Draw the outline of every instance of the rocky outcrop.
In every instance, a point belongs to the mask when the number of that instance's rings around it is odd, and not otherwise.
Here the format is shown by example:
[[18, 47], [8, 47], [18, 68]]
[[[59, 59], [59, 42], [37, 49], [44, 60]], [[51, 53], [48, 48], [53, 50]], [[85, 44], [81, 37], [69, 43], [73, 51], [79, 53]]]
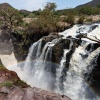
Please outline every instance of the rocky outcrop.
[[10, 33], [12, 32], [5, 26], [6, 27], [1, 27], [0, 30], [0, 58], [2, 62], [6, 67], [14, 65], [17, 63], [15, 56], [13, 52], [14, 52], [13, 45], [12, 41], [13, 37]]
[[55, 93], [51, 93], [47, 91], [36, 88], [26, 88], [22, 89], [18, 88], [16, 88], [11, 92], [9, 92], [11, 93], [7, 96], [8, 100], [72, 100], [67, 97], [65, 96], [62, 97], [62, 96]]
[[[63, 37], [61, 36], [56, 33], [53, 33], [47, 36], [43, 37], [42, 43], [42, 47], [48, 42], [50, 42], [55, 39], [58, 39], [60, 41], [53, 46], [52, 57], [52, 62], [57, 63], [55, 64], [59, 64], [61, 59], [63, 55], [63, 50], [65, 49], [69, 49], [70, 48], [71, 50], [72, 47], [72, 49], [68, 55], [67, 56], [71, 57], [71, 56], [75, 49], [77, 47], [81, 44], [81, 40], [80, 39], [76, 39], [69, 36], [69, 37], [65, 39], [61, 38]], [[71, 49], [70, 47], [70, 44], [72, 44]]]
[[22, 42], [23, 43], [22, 37], [16, 33], [16, 34], [11, 31], [7, 26], [3, 26], [5, 27], [0, 27], [0, 55], [11, 55], [13, 51], [15, 56], [15, 59], [16, 57], [17, 61], [21, 61], [25, 60], [26, 56], [27, 56], [28, 50], [30, 45], [26, 46], [23, 50], [21, 47]]
[[46, 42], [44, 43], [49, 42], [55, 39], [60, 38], [62, 37], [57, 34], [59, 33], [54, 32], [56, 33], [51, 33], [47, 36], [45, 36], [43, 37], [43, 41], [44, 41]]
[[4, 70], [0, 70], [0, 100], [72, 100], [66, 96], [57, 94], [56, 93], [52, 93], [38, 88], [32, 88], [20, 80], [16, 73], [12, 71], [10, 71], [6, 69]]
[[12, 53], [13, 49], [12, 42], [12, 38], [11, 40], [12, 36], [10, 35], [10, 31], [9, 29], [8, 31], [6, 27], [4, 27], [0, 29], [0, 54], [8, 54], [8, 55]]

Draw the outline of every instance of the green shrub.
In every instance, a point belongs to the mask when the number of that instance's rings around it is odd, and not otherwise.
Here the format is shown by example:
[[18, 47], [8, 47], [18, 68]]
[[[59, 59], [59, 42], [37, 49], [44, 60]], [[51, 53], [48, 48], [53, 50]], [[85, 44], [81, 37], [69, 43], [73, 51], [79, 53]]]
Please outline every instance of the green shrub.
[[0, 66], [0, 70], [6, 70], [6, 68], [4, 66]]
[[5, 70], [6, 69], [3, 65], [1, 61], [1, 58], [0, 61], [0, 70]]
[[13, 86], [13, 83], [9, 81], [6, 81], [2, 83], [2, 86], [5, 86], [9, 88]]
[[22, 80], [20, 80], [14, 79], [14, 83], [12, 83], [16, 86], [18, 86], [24, 88], [28, 87], [30, 85], [28, 85]]
[[84, 18], [85, 20], [84, 16], [80, 16], [79, 21], [78, 19], [78, 24], [83, 24], [84, 22]]
[[36, 15], [34, 13], [30, 13], [27, 17], [32, 18], [34, 18]]
[[69, 24], [73, 25], [75, 20], [74, 15], [68, 15], [67, 19], [67, 23], [69, 23]]
[[18, 79], [17, 84], [21, 86], [27, 83], [23, 82], [25, 81], [19, 80]]
[[42, 35], [48, 35], [50, 33], [55, 31], [56, 30], [55, 26], [56, 28], [55, 24], [56, 26], [56, 19], [53, 14], [53, 13], [48, 10], [43, 10], [42, 12], [41, 10], [41, 15], [38, 16], [36, 20], [35, 20], [30, 23], [29, 24], [27, 27], [26, 31], [30, 36], [30, 34], [33, 35], [38, 34], [38, 37], [40, 35], [44, 36]]
[[100, 8], [100, 4], [97, 4], [97, 7]]
[[92, 18], [88, 18], [84, 21], [88, 22], [92, 22]]

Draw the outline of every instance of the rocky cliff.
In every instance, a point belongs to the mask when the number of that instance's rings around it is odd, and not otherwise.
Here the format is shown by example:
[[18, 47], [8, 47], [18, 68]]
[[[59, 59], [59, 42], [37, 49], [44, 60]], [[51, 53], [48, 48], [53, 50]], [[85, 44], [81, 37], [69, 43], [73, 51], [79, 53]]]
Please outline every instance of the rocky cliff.
[[10, 34], [10, 30], [6, 30], [6, 28], [1, 28], [0, 31], [0, 54], [8, 54], [8, 55], [12, 53], [13, 49], [12, 42], [12, 38], [11, 40], [12, 36]]

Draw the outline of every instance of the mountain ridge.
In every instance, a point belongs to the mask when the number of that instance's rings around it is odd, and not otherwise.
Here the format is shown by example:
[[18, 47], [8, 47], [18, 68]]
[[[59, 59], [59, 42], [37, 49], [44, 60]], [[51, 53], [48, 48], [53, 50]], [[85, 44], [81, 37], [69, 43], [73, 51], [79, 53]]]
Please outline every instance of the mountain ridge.
[[98, 5], [100, 5], [100, 0], [93, 0], [89, 2], [78, 6], [75, 8], [79, 8], [87, 6], [96, 7]]
[[0, 6], [0, 10], [3, 9], [9, 8], [13, 8], [16, 9], [13, 7], [8, 3], [1, 3]]
[[31, 13], [31, 12], [25, 9], [22, 9], [18, 10], [18, 9], [13, 7], [13, 6], [8, 3], [1, 3], [0, 6], [0, 10], [4, 9], [13, 8], [11, 9], [16, 9], [22, 13], [29, 13], [27, 14]]

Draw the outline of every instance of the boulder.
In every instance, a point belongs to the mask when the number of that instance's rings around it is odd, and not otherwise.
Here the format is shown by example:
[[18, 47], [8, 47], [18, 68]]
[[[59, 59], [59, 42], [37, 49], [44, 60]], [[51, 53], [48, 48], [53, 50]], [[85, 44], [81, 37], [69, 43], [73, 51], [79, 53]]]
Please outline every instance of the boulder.
[[0, 91], [2, 93], [6, 94], [10, 93], [10, 89], [5, 86], [3, 86]]
[[[6, 100], [24, 100], [22, 99], [24, 95], [24, 91], [20, 88], [16, 88], [12, 90], [10, 94], [7, 95], [7, 97], [8, 99]], [[28, 99], [27, 98], [27, 100], [28, 100]], [[31, 99], [30, 98], [30, 100], [31, 100]]]

